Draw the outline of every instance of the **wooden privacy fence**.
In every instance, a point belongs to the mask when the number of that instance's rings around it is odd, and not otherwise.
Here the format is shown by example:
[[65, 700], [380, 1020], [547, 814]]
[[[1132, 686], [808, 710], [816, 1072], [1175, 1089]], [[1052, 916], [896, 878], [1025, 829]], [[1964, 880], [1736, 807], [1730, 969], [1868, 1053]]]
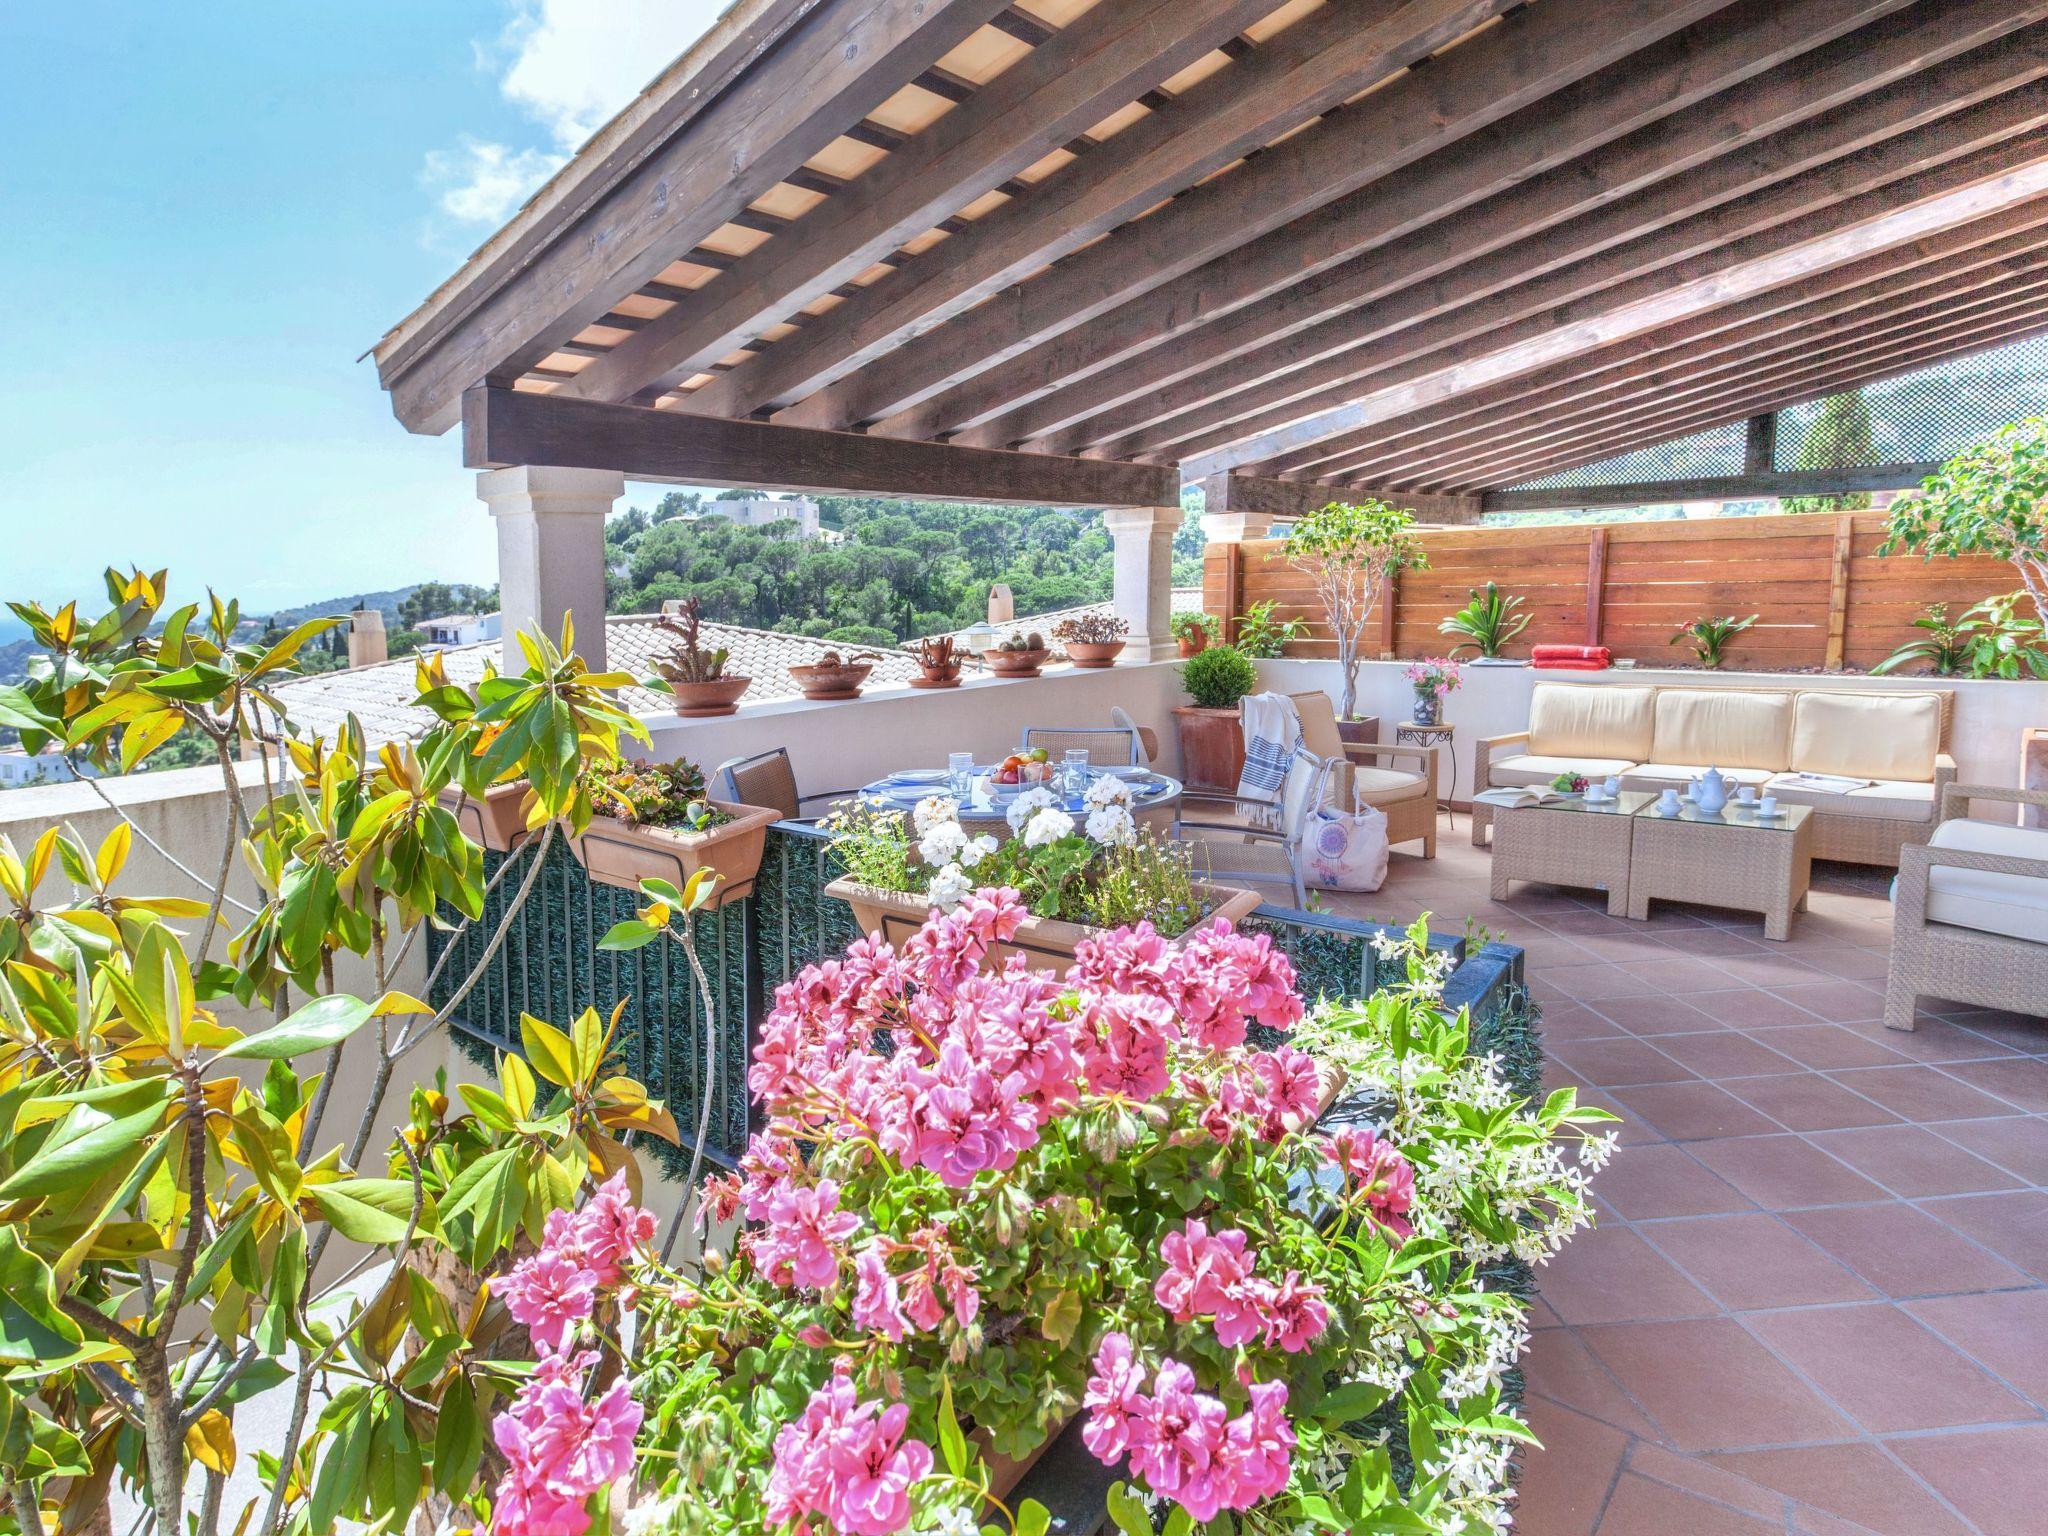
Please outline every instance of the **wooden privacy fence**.
[[[1729, 666], [1767, 668], [1868, 668], [1915, 634], [1910, 622], [1932, 602], [1946, 601], [1952, 618], [1972, 604], [2020, 585], [2010, 565], [1988, 558], [1922, 560], [1917, 554], [1877, 555], [1887, 517], [1882, 511], [1587, 525], [1434, 529], [1421, 533], [1430, 569], [1403, 573], [1391, 602], [1374, 614], [1379, 639], [1367, 651], [1403, 659], [1443, 653], [1452, 642], [1437, 626], [1489, 580], [1522, 599], [1532, 622], [1507, 652], [1522, 657], [1537, 643], [1600, 644], [1647, 664], [1690, 661], [1686, 648], [1668, 644], [1674, 632], [1697, 617], [1760, 616], [1728, 649]], [[1276, 602], [1276, 616], [1307, 619], [1311, 638], [1288, 648], [1290, 655], [1331, 656], [1335, 650], [1309, 578], [1288, 563], [1284, 539], [1210, 546], [1205, 555], [1204, 607], [1214, 615], [1235, 615], [1263, 599]]]

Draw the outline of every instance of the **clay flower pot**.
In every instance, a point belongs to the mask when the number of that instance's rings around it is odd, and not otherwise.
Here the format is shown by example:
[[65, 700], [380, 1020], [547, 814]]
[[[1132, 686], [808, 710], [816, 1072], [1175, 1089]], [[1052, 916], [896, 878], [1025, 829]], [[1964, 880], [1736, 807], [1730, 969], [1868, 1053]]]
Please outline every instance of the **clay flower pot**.
[[992, 672], [999, 676], [1015, 678], [1028, 678], [1040, 675], [1040, 671], [1050, 653], [1048, 648], [1041, 647], [1035, 650], [1007, 650], [993, 649], [984, 653], [984, 659]]
[[1204, 630], [1197, 630], [1189, 634], [1177, 637], [1178, 654], [1183, 659], [1191, 657], [1205, 650], [1208, 644], [1208, 632]]
[[672, 681], [671, 685], [676, 701], [676, 714], [686, 718], [728, 716], [736, 713], [739, 699], [751, 685], [751, 676], [727, 676], [703, 682]]
[[781, 817], [775, 809], [713, 799], [707, 802], [733, 819], [700, 832], [682, 828], [646, 826], [603, 815], [594, 816], [587, 830], [571, 839], [571, 849], [593, 882], [636, 891], [642, 878], [665, 878], [680, 887], [700, 868], [713, 868], [722, 878], [711, 904], [714, 908], [750, 894], [764, 853], [766, 828]]
[[956, 661], [942, 668], [925, 667], [920, 677], [909, 679], [909, 686], [918, 689], [945, 689], [959, 686], [961, 679], [961, 665]]
[[1065, 642], [1065, 650], [1072, 664], [1078, 668], [1099, 669], [1111, 667], [1127, 644], [1124, 640], [1111, 642]]
[[459, 787], [451, 785], [440, 792], [438, 802], [455, 813], [458, 826], [465, 836], [489, 851], [508, 852], [519, 847], [534, 835], [525, 825], [529, 784], [525, 778], [514, 781], [489, 787], [482, 800], [465, 799]]
[[1244, 764], [1244, 743], [1239, 709], [1186, 705], [1173, 708], [1184, 780], [1189, 787], [1236, 792]]
[[873, 669], [873, 662], [831, 664], [827, 663], [791, 665], [788, 669], [790, 676], [799, 686], [805, 699], [817, 701], [843, 700], [857, 698], [865, 681]]

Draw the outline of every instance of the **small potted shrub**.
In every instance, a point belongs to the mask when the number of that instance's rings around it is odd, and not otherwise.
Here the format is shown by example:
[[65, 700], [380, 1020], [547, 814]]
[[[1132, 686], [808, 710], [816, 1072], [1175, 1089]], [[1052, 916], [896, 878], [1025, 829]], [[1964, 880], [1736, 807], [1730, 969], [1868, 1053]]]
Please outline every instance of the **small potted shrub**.
[[911, 687], [921, 689], [953, 688], [959, 685], [963, 658], [956, 642], [951, 636], [938, 636], [919, 641], [914, 649], [921, 671], [921, 676], [909, 680]]
[[1053, 629], [1053, 638], [1061, 643], [1070, 661], [1078, 668], [1096, 669], [1111, 667], [1125, 646], [1130, 625], [1121, 618], [1107, 612], [1088, 612], [1064, 619]]
[[1759, 614], [1740, 619], [1730, 616], [1698, 618], [1675, 632], [1668, 643], [1675, 645], [1683, 641], [1688, 643], [1699, 666], [1708, 669], [1719, 669], [1725, 661], [1727, 648], [1738, 636], [1758, 622]]
[[788, 669], [790, 676], [799, 686], [805, 699], [816, 701], [844, 700], [857, 698], [878, 657], [872, 652], [851, 653], [843, 657], [838, 651], [827, 651], [815, 663], [791, 665]]
[[1469, 589], [1466, 607], [1440, 621], [1440, 633], [1462, 636], [1463, 641], [1451, 648], [1450, 655], [1454, 658], [1467, 651], [1477, 651], [1474, 665], [1516, 666], [1525, 663], [1502, 656], [1503, 649], [1529, 626], [1532, 616], [1519, 611], [1525, 600], [1519, 596], [1503, 594], [1496, 583], [1488, 582], [1484, 590]]
[[644, 879], [666, 879], [681, 888], [699, 868], [714, 869], [721, 879], [711, 907], [750, 893], [764, 851], [766, 827], [780, 818], [774, 809], [709, 798], [701, 769], [685, 758], [664, 763], [638, 764], [618, 758], [596, 763], [585, 771], [583, 782], [594, 812], [588, 828], [572, 837], [572, 850], [593, 882], [636, 891]]
[[1216, 618], [1208, 613], [1174, 613], [1170, 626], [1181, 657], [1185, 659], [1199, 653], [1218, 636], [1220, 627]]
[[751, 685], [751, 676], [726, 674], [725, 666], [730, 657], [727, 648], [707, 648], [701, 644], [701, 608], [695, 596], [683, 600], [678, 617], [661, 616], [656, 626], [673, 637], [668, 651], [654, 661], [659, 680], [649, 680], [648, 687], [671, 693], [677, 701], [676, 714], [688, 718], [727, 716], [737, 712], [738, 700]]
[[1184, 779], [1190, 786], [1234, 791], [1242, 773], [1244, 749], [1238, 702], [1259, 685], [1256, 665], [1235, 646], [1218, 642], [1185, 661], [1180, 668], [1182, 685], [1192, 702], [1174, 709]]
[[1245, 656], [1255, 659], [1272, 659], [1281, 657], [1287, 644], [1299, 642], [1309, 635], [1309, 624], [1299, 617], [1282, 620], [1276, 617], [1277, 603], [1274, 599], [1252, 603], [1237, 619], [1235, 645]]
[[984, 659], [992, 672], [999, 676], [1013, 678], [1037, 678], [1050, 652], [1043, 635], [1035, 630], [1027, 633], [1013, 633], [984, 653]]

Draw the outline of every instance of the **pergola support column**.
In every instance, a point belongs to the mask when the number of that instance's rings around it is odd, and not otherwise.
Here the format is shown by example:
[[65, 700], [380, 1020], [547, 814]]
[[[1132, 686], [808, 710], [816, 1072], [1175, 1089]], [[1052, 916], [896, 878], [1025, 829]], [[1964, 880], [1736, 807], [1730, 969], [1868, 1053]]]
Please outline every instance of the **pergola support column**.
[[478, 494], [496, 521], [505, 666], [514, 672], [526, 665], [516, 637], [520, 629], [539, 629], [558, 638], [566, 615], [573, 620], [576, 650], [594, 671], [606, 669], [606, 599], [605, 520], [625, 488], [623, 475], [614, 471], [539, 465], [524, 465], [482, 471], [477, 478]]
[[1103, 514], [1104, 526], [1113, 539], [1113, 611], [1130, 626], [1123, 658], [1138, 662], [1160, 661], [1176, 653], [1171, 633], [1172, 543], [1184, 517], [1177, 506], [1109, 508]]

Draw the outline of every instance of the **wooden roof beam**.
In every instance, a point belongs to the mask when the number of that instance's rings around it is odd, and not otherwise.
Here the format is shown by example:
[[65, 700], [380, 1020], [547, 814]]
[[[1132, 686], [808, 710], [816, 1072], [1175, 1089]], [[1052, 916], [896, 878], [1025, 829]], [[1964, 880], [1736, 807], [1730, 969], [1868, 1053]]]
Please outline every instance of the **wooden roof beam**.
[[1481, 510], [1478, 496], [1434, 496], [1330, 482], [1274, 479], [1231, 472], [1202, 481], [1205, 514], [1239, 512], [1286, 520], [1299, 519], [1330, 503], [1352, 501], [1376, 495], [1429, 521], [1464, 522], [1474, 520]]
[[1178, 505], [1179, 476], [1171, 467], [1132, 465], [886, 439], [602, 402], [558, 398], [546, 393], [483, 385], [465, 393], [462, 416], [464, 464], [476, 468], [531, 464], [615, 470], [633, 479], [679, 481], [695, 485], [757, 486], [817, 493], [896, 495], [965, 501], [1100, 507], [1170, 507]]

